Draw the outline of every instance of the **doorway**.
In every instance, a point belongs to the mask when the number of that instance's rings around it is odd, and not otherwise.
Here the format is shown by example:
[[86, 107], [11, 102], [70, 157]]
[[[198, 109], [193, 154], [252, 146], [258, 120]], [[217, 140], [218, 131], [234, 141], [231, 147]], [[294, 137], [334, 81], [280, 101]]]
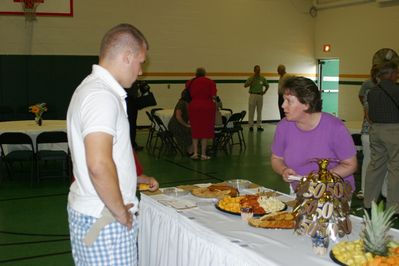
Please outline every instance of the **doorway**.
[[339, 115], [338, 105], [339, 87], [339, 59], [319, 59], [318, 62], [318, 76], [317, 74], [318, 80], [319, 88], [321, 92], [321, 96], [323, 101], [322, 104], [322, 111], [329, 113], [335, 116]]

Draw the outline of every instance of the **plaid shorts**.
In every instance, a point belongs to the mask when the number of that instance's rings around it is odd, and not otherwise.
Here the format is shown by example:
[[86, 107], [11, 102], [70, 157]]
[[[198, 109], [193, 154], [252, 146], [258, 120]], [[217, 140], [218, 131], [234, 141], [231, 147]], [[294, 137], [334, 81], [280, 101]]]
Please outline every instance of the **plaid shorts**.
[[84, 244], [83, 240], [87, 232], [91, 226], [97, 219], [93, 217], [82, 214], [72, 209], [68, 206], [68, 211], [70, 235], [72, 249], [72, 253], [75, 265], [84, 266], [94, 265], [97, 266], [105, 265], [103, 266], [113, 265], [117, 266], [122, 265], [130, 266], [137, 265], [137, 240], [138, 226], [137, 219], [134, 219], [133, 226], [130, 232], [127, 228], [116, 221], [104, 227], [101, 231], [98, 237], [92, 245], [88, 246]]

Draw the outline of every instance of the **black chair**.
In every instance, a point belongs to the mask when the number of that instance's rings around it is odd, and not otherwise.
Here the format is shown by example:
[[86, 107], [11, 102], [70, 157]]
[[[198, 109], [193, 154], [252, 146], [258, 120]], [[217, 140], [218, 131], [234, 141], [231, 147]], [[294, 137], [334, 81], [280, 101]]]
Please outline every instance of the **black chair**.
[[[245, 143], [243, 135], [241, 139], [240, 129], [242, 129], [240, 122], [245, 114], [241, 112], [239, 113], [233, 113], [226, 122], [226, 124], [221, 128], [215, 128], [215, 136], [212, 147], [212, 152], [216, 155], [218, 150], [223, 150], [227, 155], [231, 150], [233, 145], [240, 144], [240, 151]], [[235, 133], [238, 133], [238, 137], [239, 141], [235, 143], [233, 138]]]
[[[66, 178], [71, 179], [72, 175], [71, 159], [69, 150], [68, 146], [68, 142], [67, 133], [62, 131], [53, 131], [51, 132], [43, 132], [38, 135], [36, 139], [36, 147], [37, 169], [37, 181], [40, 182], [40, 179], [45, 178], [61, 176], [66, 180]], [[48, 161], [57, 161], [62, 162], [62, 169], [61, 174], [55, 174], [54, 169], [48, 170]], [[53, 145], [51, 148], [43, 148], [44, 145]], [[54, 147], [54, 143], [60, 145], [58, 149]], [[43, 168], [47, 168], [47, 171], [43, 171], [42, 167]], [[44, 167], [41, 166], [44, 164]]]
[[[230, 113], [230, 117], [233, 113], [233, 110], [229, 108], [222, 108], [220, 110], [227, 111]], [[223, 125], [224, 123], [225, 125], [228, 119], [224, 116], [222, 116]]]
[[[154, 115], [152, 116], [155, 122], [158, 129], [156, 132], [156, 136], [155, 143], [153, 149], [153, 154], [158, 148], [158, 158], [160, 158], [160, 154], [165, 150], [166, 152], [170, 152], [175, 154], [178, 152], [183, 156], [185, 155], [178, 145], [175, 140], [172, 133], [170, 132], [163, 122], [157, 115]], [[159, 146], [157, 146], [158, 140], [162, 141], [161, 142]]]
[[355, 133], [351, 135], [355, 145], [356, 146], [361, 148], [362, 146], [361, 134]]
[[356, 157], [357, 155], [358, 164], [358, 168], [356, 171], [356, 173], [361, 173], [362, 167], [363, 155], [363, 149], [361, 137], [361, 134], [357, 133], [353, 133], [355, 134], [351, 134], [352, 138], [356, 148], [357, 152]]
[[151, 150], [153, 143], [152, 143], [154, 139], [154, 134], [156, 131], [156, 124], [150, 112], [146, 111], [145, 112], [147, 116], [150, 121], [150, 126], [146, 143], [146, 148], [150, 150]]
[[[33, 183], [35, 170], [36, 160], [34, 148], [32, 140], [28, 134], [17, 132], [7, 132], [0, 135], [0, 140], [1, 156], [2, 160], [5, 164], [7, 171], [8, 176], [11, 177], [12, 170], [17, 170], [14, 166], [14, 162], [19, 162], [22, 168], [24, 162], [30, 162], [30, 176], [31, 186]], [[17, 150], [12, 150], [14, 144], [19, 146]], [[20, 145], [24, 145], [24, 149], [21, 149]], [[10, 149], [10, 152], [6, 152]]]
[[239, 121], [234, 123], [234, 130], [233, 135], [234, 133], [238, 135], [239, 143], [241, 150], [242, 148], [246, 149], [246, 144], [243, 132], [243, 126], [242, 128], [243, 120], [245, 117], [247, 112], [244, 110], [240, 112], [241, 116], [239, 120]]
[[149, 111], [145, 111], [145, 112], [147, 116], [150, 121], [150, 127], [148, 135], [146, 144], [146, 148], [151, 151], [151, 150], [153, 147], [153, 142], [156, 138], [156, 133], [158, 130], [157, 125], [153, 117], [156, 111], [162, 110], [165, 108], [153, 108]]
[[156, 112], [160, 110], [162, 110], [165, 108], [152, 108], [150, 111], [151, 115], [153, 115], [154, 117], [155, 113]]
[[[225, 130], [227, 134], [227, 140], [230, 144], [231, 145], [240, 145], [240, 149], [241, 149], [246, 146], [244, 138], [243, 133], [242, 134], [243, 129], [241, 125], [242, 120], [244, 117], [246, 113], [246, 111], [242, 111], [244, 112], [236, 113], [232, 114], [228, 120], [226, 124]], [[237, 135], [238, 141], [239, 142], [234, 142], [234, 136]]]

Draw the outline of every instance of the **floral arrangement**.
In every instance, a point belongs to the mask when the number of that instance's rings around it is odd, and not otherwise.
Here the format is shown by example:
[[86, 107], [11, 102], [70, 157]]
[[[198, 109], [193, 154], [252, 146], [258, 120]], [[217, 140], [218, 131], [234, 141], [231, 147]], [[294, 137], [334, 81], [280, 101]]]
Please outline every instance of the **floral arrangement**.
[[33, 113], [35, 116], [35, 122], [39, 125], [41, 125], [42, 119], [42, 114], [48, 110], [47, 105], [46, 103], [38, 103], [29, 107], [29, 112]]

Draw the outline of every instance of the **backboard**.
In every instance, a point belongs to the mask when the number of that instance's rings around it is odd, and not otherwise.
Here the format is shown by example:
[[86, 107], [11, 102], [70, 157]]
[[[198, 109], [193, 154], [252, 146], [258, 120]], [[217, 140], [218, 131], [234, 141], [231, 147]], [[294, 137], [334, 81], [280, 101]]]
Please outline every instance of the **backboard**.
[[31, 1], [23, 0], [0, 0], [0, 15], [16, 15], [25, 16], [27, 11], [24, 11], [24, 7], [30, 3], [35, 3], [37, 6], [35, 13], [36, 16], [73, 16], [73, 0], [29, 0]]

